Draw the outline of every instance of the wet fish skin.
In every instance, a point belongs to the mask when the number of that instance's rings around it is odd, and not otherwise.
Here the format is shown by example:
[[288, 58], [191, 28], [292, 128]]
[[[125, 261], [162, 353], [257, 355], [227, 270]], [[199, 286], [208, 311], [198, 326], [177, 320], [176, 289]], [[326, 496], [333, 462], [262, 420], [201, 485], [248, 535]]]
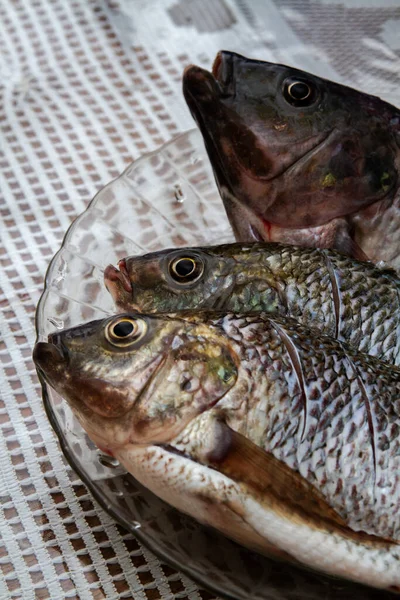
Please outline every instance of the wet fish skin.
[[[111, 266], [105, 271], [105, 281], [118, 309], [123, 311], [138, 310], [142, 312], [173, 312], [194, 308], [222, 309], [237, 312], [264, 311], [293, 317], [305, 325], [318, 327], [322, 332], [347, 342], [359, 350], [396, 365], [400, 365], [400, 280], [394, 270], [377, 267], [371, 263], [355, 261], [346, 256], [332, 250], [313, 249], [264, 243], [242, 244], [237, 243], [218, 246], [169, 249], [140, 256], [129, 257], [119, 262], [120, 271]], [[194, 261], [200, 269], [196, 279], [177, 278], [171, 267], [186, 258]]]
[[[189, 66], [183, 74], [183, 90], [186, 101], [202, 134], [226, 211], [238, 241], [266, 240], [299, 245], [337, 248], [357, 258], [367, 257], [375, 262], [382, 260], [400, 268], [400, 199], [399, 184], [400, 162], [400, 110], [378, 98], [290, 67], [247, 58], [225, 50], [218, 54], [211, 73], [196, 66]], [[297, 83], [306, 84], [310, 93], [303, 101], [294, 100], [289, 93], [289, 86]]]
[[[309, 566], [375, 586], [400, 590], [399, 520], [400, 488], [400, 371], [324, 335], [316, 336], [293, 320], [256, 315], [185, 312], [176, 316], [125, 315], [125, 319], [146, 323], [146, 336], [135, 346], [113, 349], [99, 333], [112, 323], [120, 322], [121, 316], [87, 325], [84, 336], [79, 326], [50, 338], [63, 366], [56, 374], [47, 362], [52, 353], [46, 344], [38, 344], [33, 358], [51, 385], [67, 398], [92, 440], [113, 453], [136, 478], [165, 500], [251, 547], [270, 552], [273, 545], [278, 551]], [[262, 472], [267, 478], [269, 469], [278, 477], [275, 461], [284, 466], [284, 477], [293, 479], [293, 485], [306, 485], [308, 492], [295, 498], [300, 510], [282, 497], [286, 484], [277, 489], [273, 475], [262, 492], [252, 482], [261, 478], [251, 461], [246, 471], [237, 459], [225, 462], [232, 449], [230, 435], [246, 443], [238, 449], [241, 457], [247, 444], [261, 463], [266, 456], [267, 466]], [[99, 410], [93, 396], [89, 405], [82, 391], [82, 380], [106, 378], [108, 382], [116, 381], [131, 394], [132, 405], [128, 410], [118, 394], [112, 407], [116, 418]], [[188, 397], [188, 378], [196, 391], [200, 390], [195, 409], [187, 411], [194, 399]], [[76, 347], [97, 346], [90, 359], [82, 352], [74, 356]], [[320, 508], [317, 514], [307, 506], [310, 499]], [[185, 365], [176, 367], [176, 350]], [[155, 366], [149, 375], [148, 362]]]

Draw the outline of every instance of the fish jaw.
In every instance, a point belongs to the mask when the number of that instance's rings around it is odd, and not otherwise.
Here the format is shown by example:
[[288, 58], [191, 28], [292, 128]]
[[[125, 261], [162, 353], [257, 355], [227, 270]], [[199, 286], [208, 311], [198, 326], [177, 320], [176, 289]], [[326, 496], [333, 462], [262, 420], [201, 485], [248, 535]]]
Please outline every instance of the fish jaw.
[[143, 485], [169, 504], [206, 525], [212, 526], [232, 539], [251, 549], [282, 560], [301, 563], [310, 568], [383, 589], [394, 588], [400, 586], [400, 565], [395, 546], [382, 544], [378, 542], [376, 546], [354, 542], [331, 532], [313, 529], [306, 522], [302, 524], [293, 522], [290, 517], [281, 515], [255, 498], [242, 486], [216, 470], [201, 464], [166, 447], [129, 445], [118, 450], [116, 456], [123, 466]]
[[45, 342], [39, 342], [34, 346], [33, 359], [36, 366], [41, 373], [48, 382], [55, 380], [63, 372], [67, 359], [66, 354], [64, 353], [62, 348], [54, 344], [50, 344]]

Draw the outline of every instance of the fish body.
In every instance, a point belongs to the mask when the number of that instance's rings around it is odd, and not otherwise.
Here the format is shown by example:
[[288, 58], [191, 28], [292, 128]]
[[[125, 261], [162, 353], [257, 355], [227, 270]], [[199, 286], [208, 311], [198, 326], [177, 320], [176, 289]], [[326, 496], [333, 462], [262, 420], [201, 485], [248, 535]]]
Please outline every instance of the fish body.
[[246, 315], [186, 312], [179, 315], [120, 315], [57, 333], [35, 346], [34, 361], [48, 383], [67, 399], [92, 440], [117, 458], [138, 480], [169, 503], [216, 528], [250, 548], [377, 587], [400, 591], [400, 439], [400, 371], [324, 335], [317, 336], [291, 319], [271, 318], [264, 314]]
[[211, 73], [196, 66], [187, 67], [183, 77], [183, 92], [192, 114], [201, 131], [228, 216], [238, 241], [264, 240], [307, 246], [336, 248], [358, 258], [367, 257], [375, 262], [382, 260], [400, 268], [400, 110], [378, 98], [290, 67], [246, 58], [232, 52], [224, 51], [218, 54]]
[[265, 243], [241, 244], [237, 243], [218, 246], [171, 249], [127, 258], [119, 262], [120, 271], [111, 266], [105, 270], [105, 281], [119, 311], [138, 310], [142, 312], [173, 312], [189, 309], [214, 309], [238, 312], [261, 311], [294, 317], [304, 325], [317, 327], [324, 333], [349, 343], [359, 350], [396, 365], [400, 364], [400, 280], [394, 270], [378, 268], [371, 263], [356, 261], [333, 250], [304, 248]]

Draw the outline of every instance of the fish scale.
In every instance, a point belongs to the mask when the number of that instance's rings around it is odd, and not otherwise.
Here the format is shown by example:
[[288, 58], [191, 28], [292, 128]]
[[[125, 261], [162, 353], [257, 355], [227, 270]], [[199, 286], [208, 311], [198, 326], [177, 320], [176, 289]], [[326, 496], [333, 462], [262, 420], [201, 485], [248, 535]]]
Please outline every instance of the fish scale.
[[[400, 490], [393, 478], [394, 473], [400, 472], [400, 457], [393, 448], [380, 445], [383, 433], [389, 423], [399, 424], [400, 420], [399, 406], [400, 400], [392, 401], [400, 391], [399, 374], [394, 375], [384, 364], [378, 378], [375, 363], [370, 363], [367, 356], [360, 359], [348, 348], [324, 336], [316, 347], [315, 339], [295, 323], [275, 321], [275, 327], [261, 319], [243, 317], [233, 322], [234, 338], [239, 345], [251, 346], [257, 350], [257, 360], [243, 361], [242, 366], [253, 383], [249, 392], [251, 400], [240, 399], [244, 407], [263, 405], [263, 410], [234, 411], [228, 416], [230, 425], [297, 471], [320, 490], [329, 502], [353, 528], [391, 538], [400, 530], [396, 515], [400, 499]], [[301, 362], [305, 403], [300, 399], [302, 394], [290, 355], [278, 331], [283, 330], [297, 351]], [[389, 520], [381, 491], [375, 484], [383, 478], [393, 499]], [[232, 321], [225, 320], [224, 329], [230, 338], [232, 332]], [[372, 432], [367, 412], [382, 417], [374, 422]], [[266, 411], [265, 397], [273, 408]], [[275, 374], [271, 382], [268, 375], [271, 370]], [[395, 437], [393, 444], [398, 450], [398, 441]], [[352, 493], [354, 484], [357, 488], [357, 494]], [[317, 469], [313, 468], [317, 462], [321, 466]], [[319, 412], [313, 411], [318, 404]], [[232, 392], [227, 395], [228, 403]]]
[[[281, 273], [282, 280], [290, 282], [286, 287], [286, 295], [288, 314], [296, 318], [301, 318], [302, 322], [309, 320], [320, 323], [324, 322], [324, 330], [333, 335], [335, 331], [335, 316], [331, 280], [327, 269], [324, 273], [320, 267], [325, 265], [321, 254], [322, 264], [317, 263], [315, 252], [305, 249], [296, 253], [283, 247], [281, 252], [268, 256], [265, 262], [273, 273]], [[297, 286], [290, 285], [295, 275]]]
[[[394, 273], [382, 271], [379, 280], [372, 293], [368, 295], [368, 302], [365, 302], [365, 277], [374, 272], [372, 266], [366, 264], [365, 272], [348, 269], [348, 261], [339, 254], [329, 252], [329, 259], [333, 264], [340, 291], [341, 307], [340, 318], [342, 323], [346, 323], [346, 332], [342, 333], [341, 339], [347, 339], [351, 335], [351, 343], [362, 351], [368, 352], [389, 362], [398, 364], [399, 358], [399, 349], [397, 343], [400, 332], [398, 320], [392, 318], [393, 314], [397, 315], [400, 309], [399, 290]], [[355, 306], [360, 308], [355, 310]]]
[[[393, 270], [381, 268], [367, 262], [355, 261], [335, 251], [256, 243], [165, 250], [138, 257], [130, 257], [123, 260], [123, 273], [110, 266], [105, 273], [105, 280], [119, 310], [140, 310], [144, 312], [171, 312], [189, 309], [215, 309], [239, 312], [262, 311], [294, 317], [302, 324], [318, 328], [324, 333], [338, 338], [352, 345], [357, 349], [394, 364], [400, 364], [400, 279]], [[194, 282], [176, 281], [172, 278], [170, 264], [188, 255], [203, 271]]]

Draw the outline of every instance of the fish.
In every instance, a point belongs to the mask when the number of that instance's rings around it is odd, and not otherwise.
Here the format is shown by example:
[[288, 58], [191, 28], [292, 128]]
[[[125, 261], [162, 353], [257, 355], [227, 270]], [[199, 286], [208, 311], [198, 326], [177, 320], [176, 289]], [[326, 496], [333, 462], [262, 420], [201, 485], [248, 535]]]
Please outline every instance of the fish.
[[183, 73], [183, 91], [186, 102], [201, 132], [225, 208], [237, 242], [268, 241], [313, 247], [334, 248], [358, 259], [386, 262], [398, 270], [400, 266], [400, 110], [377, 97], [288, 66], [250, 59], [233, 52], [223, 51], [217, 55], [211, 72], [190, 64]]
[[175, 312], [187, 309], [211, 309], [241, 312], [258, 311], [293, 317], [304, 325], [316, 327], [324, 333], [353, 345], [359, 351], [368, 353], [391, 364], [400, 365], [400, 279], [393, 269], [376, 266], [372, 263], [356, 261], [333, 250], [288, 246], [275, 243], [236, 243], [215, 246], [168, 249], [139, 256], [128, 257], [119, 261], [119, 270], [110, 265], [104, 271], [105, 284], [112, 296], [118, 311], [127, 312], [134, 310], [146, 313]]
[[43, 379], [67, 400], [81, 424], [95, 444], [118, 460], [142, 484], [171, 505], [247, 547], [277, 558], [382, 589], [400, 592], [400, 369], [354, 350], [342, 342], [307, 329], [291, 318], [274, 318], [262, 313], [248, 314], [208, 311], [190, 311], [170, 315], [120, 314], [51, 334], [46, 342], [37, 342], [32, 358]]

